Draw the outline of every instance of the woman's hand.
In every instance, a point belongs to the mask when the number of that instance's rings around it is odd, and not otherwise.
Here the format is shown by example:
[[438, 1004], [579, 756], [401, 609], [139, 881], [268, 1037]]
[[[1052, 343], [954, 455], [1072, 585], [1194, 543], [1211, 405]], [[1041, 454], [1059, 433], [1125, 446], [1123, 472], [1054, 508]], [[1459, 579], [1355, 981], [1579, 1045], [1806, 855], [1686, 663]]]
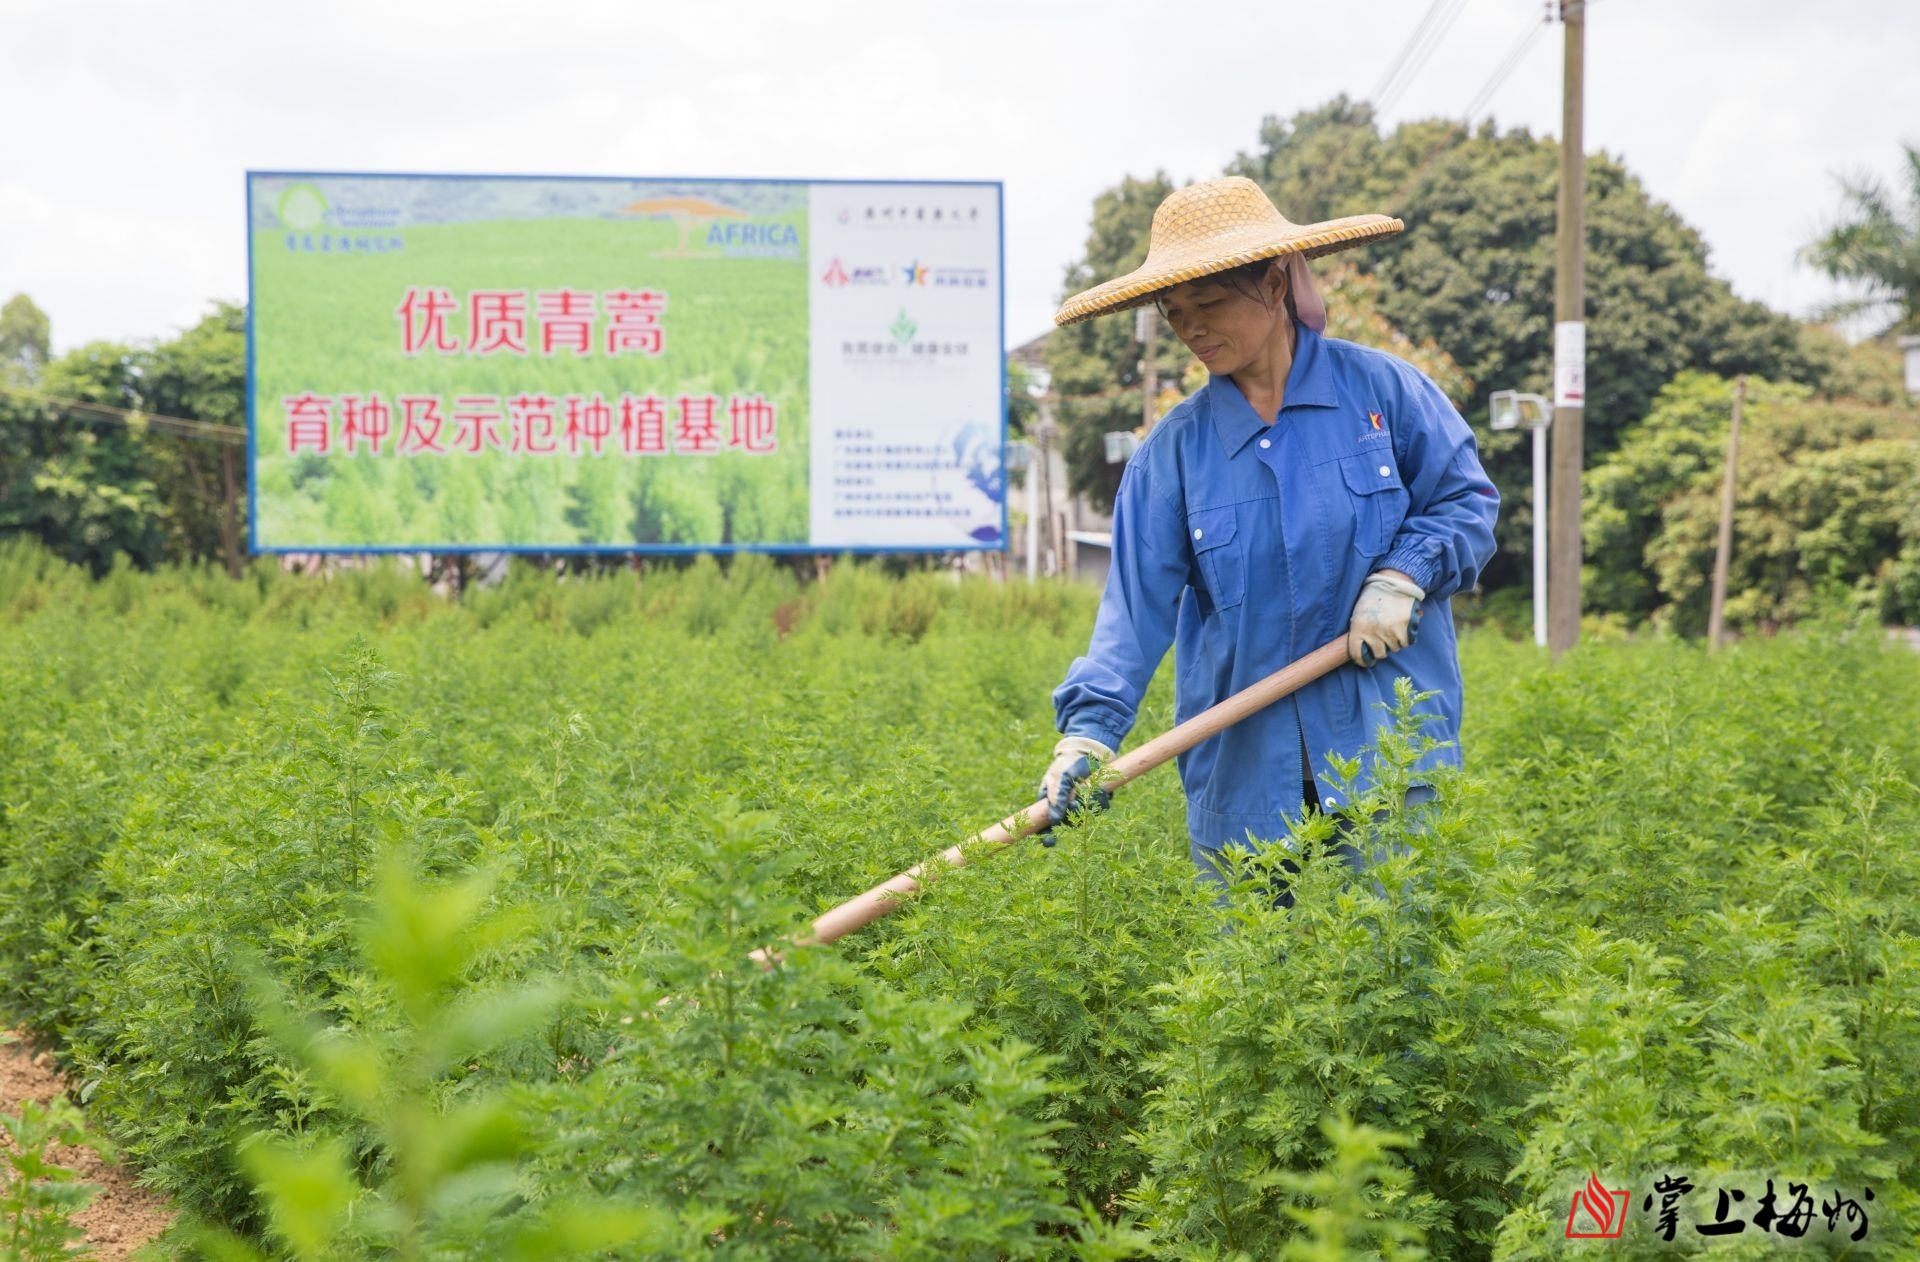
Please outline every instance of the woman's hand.
[[[1102, 743], [1087, 737], [1067, 736], [1056, 744], [1053, 758], [1042, 779], [1039, 792], [1048, 805], [1051, 826], [1065, 821], [1076, 802], [1093, 810], [1105, 809], [1111, 793], [1096, 786], [1082, 798], [1078, 788], [1092, 776], [1094, 760], [1107, 761], [1113, 757], [1113, 751]], [[1050, 834], [1042, 834], [1044, 844], [1051, 845], [1053, 840]]]
[[1417, 637], [1425, 592], [1406, 575], [1397, 570], [1383, 569], [1372, 574], [1366, 579], [1353, 611], [1347, 641], [1349, 657], [1357, 665], [1368, 668], [1397, 650], [1407, 647]]

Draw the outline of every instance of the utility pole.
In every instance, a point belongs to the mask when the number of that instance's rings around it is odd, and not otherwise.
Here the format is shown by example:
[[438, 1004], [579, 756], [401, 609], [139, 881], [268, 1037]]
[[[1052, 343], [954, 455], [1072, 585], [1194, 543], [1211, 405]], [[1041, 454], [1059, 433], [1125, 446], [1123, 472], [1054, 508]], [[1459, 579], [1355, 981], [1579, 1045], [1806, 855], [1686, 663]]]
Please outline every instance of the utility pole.
[[237, 456], [234, 444], [224, 444], [222, 450], [223, 496], [223, 508], [220, 520], [220, 535], [230, 577], [237, 579], [243, 575], [243, 565], [238, 544], [239, 502], [236, 470]]
[[1040, 477], [1041, 512], [1045, 519], [1045, 532], [1043, 537], [1044, 555], [1040, 568], [1044, 574], [1051, 576], [1057, 573], [1060, 545], [1057, 539], [1057, 521], [1054, 506], [1054, 493], [1052, 473], [1052, 448], [1059, 430], [1052, 418], [1052, 410], [1049, 399], [1040, 400], [1040, 411], [1035, 433], [1037, 444], [1034, 460], [1037, 467], [1028, 475]]
[[1034, 582], [1038, 575], [1040, 502], [1039, 485], [1042, 458], [1041, 449], [1037, 437], [1029, 443], [1028, 463], [1025, 472], [1027, 503], [1026, 544], [1026, 575], [1029, 583]]
[[1731, 421], [1723, 480], [1718, 538], [1712, 585], [1708, 632], [1708, 646], [1710, 650], [1718, 649], [1723, 641], [1723, 620], [1732, 538], [1732, 521], [1736, 495], [1736, 472], [1739, 436], [1746, 383], [1746, 375], [1742, 374], [1736, 378], [1733, 397]]
[[1136, 336], [1142, 345], [1143, 387], [1143, 417], [1141, 431], [1142, 438], [1155, 425], [1158, 388], [1157, 365], [1154, 354], [1154, 340], [1156, 329], [1155, 308], [1150, 304], [1136, 308]]
[[1550, 496], [1549, 648], [1555, 658], [1578, 642], [1581, 603], [1581, 475], [1583, 463], [1584, 355], [1584, 156], [1583, 133], [1584, 27], [1585, 0], [1559, 0], [1564, 31], [1563, 106], [1558, 211], [1555, 304], [1554, 395]]

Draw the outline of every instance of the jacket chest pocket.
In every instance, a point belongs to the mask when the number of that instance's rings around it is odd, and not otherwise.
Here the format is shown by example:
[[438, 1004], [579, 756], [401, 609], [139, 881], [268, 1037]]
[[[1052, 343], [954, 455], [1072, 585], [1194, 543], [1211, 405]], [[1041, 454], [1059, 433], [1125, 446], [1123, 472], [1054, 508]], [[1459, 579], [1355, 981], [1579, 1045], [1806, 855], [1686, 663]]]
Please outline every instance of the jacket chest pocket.
[[1241, 603], [1245, 593], [1245, 568], [1244, 541], [1237, 539], [1236, 509], [1230, 506], [1188, 512], [1188, 536], [1204, 588], [1216, 608], [1231, 608]]
[[1344, 456], [1339, 461], [1340, 471], [1354, 515], [1353, 549], [1363, 556], [1376, 559], [1389, 551], [1410, 504], [1410, 495], [1404, 485], [1388, 450]]

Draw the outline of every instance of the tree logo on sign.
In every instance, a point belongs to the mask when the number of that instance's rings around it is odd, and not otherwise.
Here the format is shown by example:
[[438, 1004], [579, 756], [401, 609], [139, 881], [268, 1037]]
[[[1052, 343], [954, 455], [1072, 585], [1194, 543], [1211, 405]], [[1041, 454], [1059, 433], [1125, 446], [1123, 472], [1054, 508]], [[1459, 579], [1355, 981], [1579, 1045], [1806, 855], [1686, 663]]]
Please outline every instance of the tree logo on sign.
[[315, 184], [303, 182], [289, 186], [277, 201], [276, 210], [279, 219], [290, 230], [305, 232], [318, 228], [323, 224], [329, 207], [324, 196]]

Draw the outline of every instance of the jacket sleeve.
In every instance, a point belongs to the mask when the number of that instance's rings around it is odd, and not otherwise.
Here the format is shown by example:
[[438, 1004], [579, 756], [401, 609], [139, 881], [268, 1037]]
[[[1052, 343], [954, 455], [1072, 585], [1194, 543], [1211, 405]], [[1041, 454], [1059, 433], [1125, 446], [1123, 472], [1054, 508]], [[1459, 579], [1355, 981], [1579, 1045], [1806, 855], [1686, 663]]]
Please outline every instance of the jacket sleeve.
[[1088, 736], [1117, 751], [1134, 724], [1140, 700], [1174, 638], [1179, 604], [1188, 582], [1190, 559], [1182, 500], [1156, 485], [1144, 448], [1129, 462], [1115, 497], [1111, 564], [1087, 654], [1075, 660], [1053, 695], [1058, 729], [1063, 735]]
[[1410, 366], [1404, 375], [1407, 398], [1394, 429], [1393, 443], [1403, 482], [1411, 495], [1408, 511], [1381, 566], [1402, 571], [1426, 591], [1428, 599], [1441, 600], [1473, 585], [1495, 551], [1494, 527], [1500, 496], [1481, 465], [1473, 432], [1441, 390]]

